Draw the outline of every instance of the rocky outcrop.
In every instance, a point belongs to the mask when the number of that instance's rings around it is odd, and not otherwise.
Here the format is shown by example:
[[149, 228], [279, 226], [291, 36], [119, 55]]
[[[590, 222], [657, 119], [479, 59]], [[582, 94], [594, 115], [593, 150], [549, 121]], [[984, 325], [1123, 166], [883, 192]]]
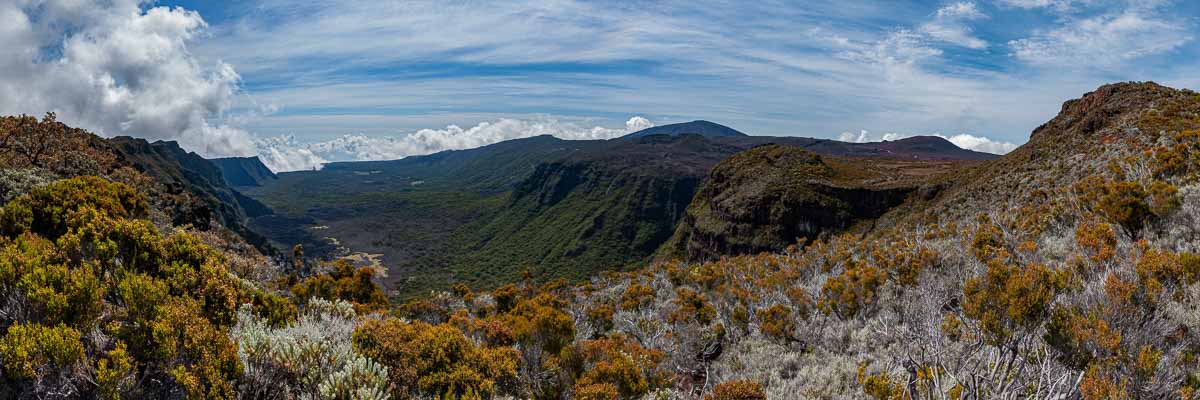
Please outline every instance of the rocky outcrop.
[[672, 239], [660, 251], [660, 258], [680, 258], [696, 261], [728, 256], [781, 250], [803, 238], [814, 239], [824, 234], [844, 230], [858, 222], [876, 218], [903, 202], [916, 189], [916, 185], [899, 183], [853, 162], [820, 155], [793, 146], [767, 145], [738, 153], [714, 167], [707, 179], [690, 204]]

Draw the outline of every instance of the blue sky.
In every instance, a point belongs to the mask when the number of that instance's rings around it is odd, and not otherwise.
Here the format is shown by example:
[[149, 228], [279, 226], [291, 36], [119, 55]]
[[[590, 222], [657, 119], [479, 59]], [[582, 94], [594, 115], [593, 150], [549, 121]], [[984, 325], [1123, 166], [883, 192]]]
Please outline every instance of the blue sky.
[[[49, 32], [102, 49], [118, 48], [122, 30], [143, 30], [157, 9], [179, 23], [153, 32], [170, 43], [172, 57], [180, 58], [204, 96], [192, 112], [177, 111], [192, 123], [177, 123], [189, 132], [217, 132], [219, 140], [196, 141], [204, 154], [253, 153], [299, 146], [315, 151], [341, 145], [342, 158], [360, 158], [352, 148], [385, 148], [373, 139], [409, 141], [372, 157], [389, 158], [525, 135], [496, 129], [563, 130], [568, 138], [603, 137], [646, 125], [707, 119], [756, 135], [791, 135], [868, 140], [918, 134], [967, 135], [985, 150], [1001, 152], [1025, 141], [1031, 130], [1057, 113], [1061, 103], [1111, 81], [1150, 80], [1182, 88], [1200, 87], [1199, 2], [1162, 0], [790, 1], [400, 1], [164, 1], [111, 0], [109, 19], [126, 20], [121, 24], [89, 22], [49, 6], [19, 8], [31, 21], [59, 19], [81, 27]], [[128, 121], [88, 121], [86, 109], [63, 113], [107, 134], [138, 134]], [[114, 75], [109, 62], [94, 67], [98, 78]], [[102, 52], [66, 51], [60, 62], [75, 62], [71, 54]], [[31, 0], [33, 4], [73, 3], [63, 0]], [[482, 135], [483, 139], [466, 140], [452, 135]], [[0, 111], [27, 109], [0, 104]], [[154, 57], [148, 57], [141, 69], [153, 66]]]
[[1155, 80], [1181, 85], [1195, 85], [1198, 2], [1014, 0], [961, 2], [849, 1], [519, 2], [308, 2], [304, 6], [274, 1], [216, 3], [205, 1], [163, 2], [197, 10], [210, 23], [209, 36], [193, 46], [198, 55], [228, 62], [242, 75], [242, 88], [257, 104], [277, 107], [277, 111], [249, 125], [265, 134], [290, 133], [316, 140], [346, 133], [389, 134], [450, 124], [469, 125], [495, 118], [540, 114], [593, 120], [599, 125], [616, 126], [637, 114], [660, 124], [702, 118], [724, 123], [754, 134], [836, 137], [840, 132], [968, 133], [1022, 143], [1030, 130], [1057, 112], [1058, 104], [1108, 81]]

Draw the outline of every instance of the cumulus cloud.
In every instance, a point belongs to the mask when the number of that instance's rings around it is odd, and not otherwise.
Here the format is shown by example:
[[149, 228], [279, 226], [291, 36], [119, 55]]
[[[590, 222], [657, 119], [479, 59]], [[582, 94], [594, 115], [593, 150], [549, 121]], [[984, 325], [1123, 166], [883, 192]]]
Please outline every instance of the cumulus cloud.
[[957, 2], [945, 6], [939, 9], [932, 20], [920, 26], [919, 30], [933, 39], [952, 44], [973, 49], [982, 49], [987, 47], [987, 42], [974, 36], [971, 28], [966, 22], [987, 18], [972, 2]]
[[649, 128], [655, 125], [649, 120], [643, 117], [638, 116], [634, 116], [626, 122], [626, 131], [631, 133]]
[[240, 77], [230, 65], [220, 62], [203, 65], [188, 51], [188, 44], [208, 26], [198, 13], [180, 8], [158, 7], [143, 9], [140, 1], [85, 2], [68, 0], [20, 0], [0, 3], [0, 40], [6, 49], [0, 53], [0, 114], [57, 112], [60, 120], [107, 136], [128, 135], [152, 139], [177, 140], [185, 147], [206, 156], [253, 155], [253, 142], [248, 132], [222, 122], [238, 89]]
[[[957, 146], [965, 149], [996, 154], [1006, 154], [1019, 146], [1010, 142], [995, 140], [985, 137], [972, 135], [963, 133], [949, 136], [938, 133], [925, 136], [934, 136], [946, 139]], [[844, 132], [839, 135], [838, 140], [848, 142], [861, 143], [898, 140], [919, 135], [889, 132], [878, 136], [862, 129], [858, 134], [848, 132]]]
[[282, 136], [258, 141], [259, 156], [268, 167], [277, 172], [318, 169], [325, 163], [335, 161], [356, 161], [400, 159], [408, 156], [429, 154], [445, 150], [475, 148], [507, 140], [544, 135], [549, 135], [570, 140], [594, 140], [615, 138], [632, 132], [654, 126], [648, 119], [635, 115], [625, 123], [625, 128], [588, 127], [547, 117], [531, 119], [502, 119], [481, 123], [473, 127], [467, 128], [451, 125], [441, 129], [422, 129], [403, 136], [390, 136], [344, 135], [327, 141], [301, 143], [291, 136]]
[[1121, 12], [1101, 15], [1069, 21], [1062, 26], [1030, 37], [1009, 42], [1013, 55], [1020, 60], [1033, 64], [1044, 65], [1110, 65], [1147, 56], [1165, 53], [1178, 49], [1193, 39], [1186, 24], [1157, 16], [1152, 9], [1132, 8]]

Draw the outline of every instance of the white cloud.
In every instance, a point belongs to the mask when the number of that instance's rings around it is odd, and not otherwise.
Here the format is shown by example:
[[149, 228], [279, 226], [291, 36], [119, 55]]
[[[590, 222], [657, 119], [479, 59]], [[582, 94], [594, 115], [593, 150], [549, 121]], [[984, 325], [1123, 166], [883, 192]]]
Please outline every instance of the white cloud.
[[1142, 8], [1132, 8], [1124, 11], [1068, 21], [1063, 26], [1022, 39], [1009, 42], [1015, 57], [1030, 64], [1064, 66], [1106, 66], [1144, 57], [1174, 51], [1194, 39], [1186, 24], [1157, 16], [1150, 10]]
[[[934, 136], [946, 139], [960, 148], [995, 154], [1005, 154], [1020, 146], [1010, 142], [996, 140], [981, 136], [977, 136], [963, 133], [949, 136], [938, 133], [926, 136]], [[874, 135], [864, 129], [857, 134], [845, 131], [839, 135], [838, 140], [847, 142], [860, 143], [888, 141], [892, 141], [920, 135], [889, 132], [881, 135]]]
[[615, 138], [632, 132], [654, 126], [648, 119], [635, 115], [625, 123], [625, 128], [608, 128], [597, 126], [589, 128], [547, 117], [535, 119], [501, 119], [467, 128], [451, 125], [441, 129], [422, 129], [407, 135], [392, 137], [388, 136], [344, 135], [331, 140], [311, 143], [300, 143], [292, 136], [282, 136], [258, 141], [259, 156], [268, 167], [277, 172], [317, 169], [324, 163], [335, 161], [391, 160], [409, 156], [430, 154], [445, 150], [475, 148], [507, 140], [544, 135], [549, 135], [570, 140], [595, 140]]
[[1063, 11], [1071, 9], [1072, 5], [1082, 1], [1074, 0], [999, 0], [997, 1], [1000, 5], [1024, 9], [1029, 9], [1048, 8]]
[[56, 112], [62, 121], [108, 136], [129, 135], [152, 139], [177, 140], [185, 147], [207, 156], [253, 154], [253, 143], [248, 132], [221, 122], [237, 91], [240, 77], [231, 66], [219, 61], [206, 66], [201, 65], [188, 50], [188, 43], [197, 38], [207, 25], [197, 13], [179, 8], [156, 7], [143, 10], [139, 1], [123, 0], [96, 3], [67, 0], [28, 0], [0, 4], [0, 40], [6, 48], [0, 55], [0, 114]]
[[987, 18], [972, 2], [957, 2], [945, 6], [937, 11], [934, 19], [920, 26], [919, 31], [934, 39], [956, 45], [973, 49], [985, 49], [989, 43], [973, 35], [973, 29], [966, 23], [970, 21]]
[[996, 154], [1005, 154], [1015, 149], [1018, 145], [1010, 142], [998, 141], [985, 137], [966, 134], [959, 134], [948, 137], [947, 139], [959, 147], [971, 150]]
[[626, 123], [626, 131], [631, 133], [646, 129], [654, 126], [654, 124], [649, 120], [643, 117], [638, 116], [634, 116], [629, 119]]
[[840, 41], [836, 43], [844, 49], [839, 55], [849, 60], [882, 66], [886, 69], [898, 67], [911, 67], [919, 61], [942, 54], [941, 50], [928, 46], [923, 35], [906, 29], [901, 29], [888, 33], [883, 39], [873, 43], [865, 44]]
[[276, 172], [311, 170], [319, 169], [325, 163], [330, 162], [316, 154], [304, 144], [298, 143], [293, 135], [283, 135], [259, 140], [257, 144], [259, 158], [267, 167]]

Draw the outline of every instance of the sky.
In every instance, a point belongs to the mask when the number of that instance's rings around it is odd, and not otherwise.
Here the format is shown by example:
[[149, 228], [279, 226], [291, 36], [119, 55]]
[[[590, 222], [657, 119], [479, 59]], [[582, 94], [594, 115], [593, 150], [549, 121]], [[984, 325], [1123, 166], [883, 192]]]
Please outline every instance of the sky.
[[207, 157], [258, 155], [275, 171], [313, 169], [328, 161], [391, 159], [542, 134], [571, 139], [606, 139], [651, 126], [703, 118], [755, 135], [804, 136], [857, 141], [889, 140], [915, 135], [940, 135], [965, 148], [1004, 154], [1027, 140], [1030, 131], [1056, 114], [1062, 103], [1112, 81], [1149, 80], [1180, 88], [1200, 88], [1200, 2], [1163, 0], [787, 1], [559, 1], [416, 1], [0, 0], [0, 98], [0, 114], [56, 112], [60, 120], [107, 136], [126, 135], [176, 142]]

